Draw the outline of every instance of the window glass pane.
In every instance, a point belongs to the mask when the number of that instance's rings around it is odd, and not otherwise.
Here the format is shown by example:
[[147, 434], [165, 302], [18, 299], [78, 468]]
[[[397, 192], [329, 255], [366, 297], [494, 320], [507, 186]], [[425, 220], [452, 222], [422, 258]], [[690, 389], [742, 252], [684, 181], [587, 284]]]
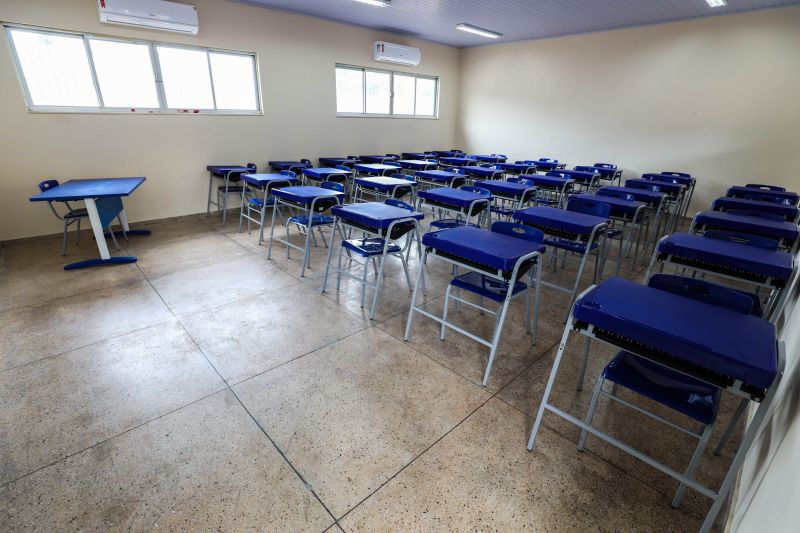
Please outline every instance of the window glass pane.
[[415, 107], [415, 77], [396, 74], [394, 76], [394, 99], [393, 114], [404, 115], [413, 115]]
[[68, 106], [91, 107], [98, 106], [97, 95], [94, 86], [84, 43], [82, 37], [16, 30], [10, 31], [25, 81], [33, 104], [39, 106]]
[[390, 110], [390, 73], [366, 71], [366, 112], [377, 114], [389, 114]]
[[417, 78], [416, 83], [417, 88], [416, 93], [416, 100], [415, 115], [435, 116], [437, 80], [426, 78]]
[[171, 108], [192, 109], [214, 109], [207, 53], [201, 50], [188, 49], [160, 46], [156, 46], [162, 75], [167, 107]]
[[158, 108], [159, 104], [148, 45], [142, 44], [91, 39], [90, 44], [93, 61], [105, 107], [141, 108]]
[[217, 109], [240, 110], [258, 110], [256, 94], [254, 63], [254, 57], [247, 55], [229, 54], [210, 52], [209, 57], [211, 66]]
[[364, 113], [363, 87], [363, 71], [354, 69], [336, 68], [336, 90], [337, 112], [342, 113]]

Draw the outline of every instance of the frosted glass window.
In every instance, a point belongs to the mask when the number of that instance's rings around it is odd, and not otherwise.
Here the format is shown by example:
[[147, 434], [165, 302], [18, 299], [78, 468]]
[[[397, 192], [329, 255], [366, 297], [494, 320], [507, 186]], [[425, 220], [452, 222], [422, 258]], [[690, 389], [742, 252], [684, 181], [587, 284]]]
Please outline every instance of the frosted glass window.
[[122, 108], [158, 108], [159, 104], [152, 64], [148, 45], [95, 39], [89, 39], [92, 56], [104, 106]]
[[208, 58], [208, 53], [204, 50], [157, 46], [157, 50], [161, 71], [167, 107], [177, 109], [214, 109], [214, 104]]
[[248, 55], [230, 54], [211, 52], [209, 56], [217, 109], [230, 110], [258, 110], [256, 86], [255, 65], [253, 56]]
[[391, 81], [391, 75], [386, 72], [367, 71], [365, 80], [366, 90], [366, 113], [373, 114], [390, 114]]
[[336, 68], [336, 91], [337, 113], [364, 113], [363, 70], [343, 68]]
[[395, 74], [393, 90], [394, 95], [393, 108], [393, 114], [400, 115], [414, 115], [415, 111], [415, 77], [411, 76]]
[[416, 99], [415, 114], [422, 116], [433, 116], [436, 114], [437, 80], [429, 78], [417, 78], [416, 83]]

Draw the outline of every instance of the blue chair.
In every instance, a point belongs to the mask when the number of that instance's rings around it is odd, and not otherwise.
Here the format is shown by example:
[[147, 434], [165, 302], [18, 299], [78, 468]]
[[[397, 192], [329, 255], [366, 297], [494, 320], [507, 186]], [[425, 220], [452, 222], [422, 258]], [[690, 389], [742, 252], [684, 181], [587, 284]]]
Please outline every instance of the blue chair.
[[[79, 245], [80, 231], [80, 224], [82, 219], [89, 217], [86, 208], [73, 208], [67, 201], [57, 202], [65, 205], [66, 211], [62, 214], [53, 206], [55, 202], [49, 201], [47, 204], [54, 215], [60, 220], [64, 222], [63, 231], [62, 257], [67, 255], [67, 236], [69, 227], [76, 222], [76, 245]], [[44, 180], [37, 185], [42, 193], [59, 186], [58, 180]]]
[[780, 192], [785, 192], [786, 190], [784, 187], [772, 185], [751, 183], [744, 186], [763, 189], [771, 191]]
[[[465, 185], [458, 188], [459, 189], [480, 195], [484, 199], [475, 200], [470, 206], [466, 214], [466, 219], [458, 218], [441, 218], [430, 222], [430, 226], [431, 230], [438, 230], [449, 229], [461, 226], [466, 226], [481, 227], [481, 219], [483, 214], [491, 204], [491, 192], [483, 188]], [[468, 222], [474, 217], [478, 217], [477, 223]]]
[[[235, 193], [239, 195], [243, 194], [244, 188], [242, 185], [230, 185], [241, 183], [241, 178], [240, 177], [243, 172], [229, 172], [224, 180], [224, 184], [217, 187], [217, 206], [220, 206], [223, 213], [223, 224], [227, 213], [227, 198], [229, 194]], [[254, 174], [257, 170], [257, 165], [253, 163], [247, 163], [246, 167], [250, 169]]]
[[[698, 465], [712, 432], [719, 409], [721, 392], [719, 388], [628, 352], [620, 351], [604, 369], [597, 380], [585, 422], [590, 425], [601, 395], [618, 402], [699, 440], [684, 476], [691, 478]], [[656, 274], [649, 279], [648, 286], [745, 314], [756, 314], [760, 312], [753, 295], [703, 280], [674, 275]], [[700, 424], [699, 430], [695, 431], [667, 420], [617, 395], [618, 386], [623, 387], [686, 416]], [[677, 507], [685, 492], [687, 486], [681, 482], [671, 503], [672, 507]], [[737, 421], [736, 415], [722, 437], [717, 449], [721, 449]], [[583, 429], [577, 449], [583, 451], [588, 432]], [[603, 384], [609, 380], [613, 385], [610, 392], [603, 390]], [[584, 350], [584, 365], [587, 352]]]

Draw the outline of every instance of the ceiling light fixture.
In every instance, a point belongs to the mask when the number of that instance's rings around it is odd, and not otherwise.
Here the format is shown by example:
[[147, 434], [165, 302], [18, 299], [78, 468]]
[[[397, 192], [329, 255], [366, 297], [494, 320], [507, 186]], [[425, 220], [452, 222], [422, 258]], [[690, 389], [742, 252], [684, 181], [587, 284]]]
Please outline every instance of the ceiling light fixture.
[[462, 23], [456, 25], [456, 29], [484, 37], [495, 39], [502, 37], [502, 34], [470, 25], [471, 24]]
[[354, 1], [365, 4], [377, 7], [387, 7], [391, 4], [390, 3], [391, 0], [354, 0]]
[[709, 6], [710, 7], [714, 8], [719, 7], [723, 7], [727, 4], [725, 0], [706, 0], [706, 1]]

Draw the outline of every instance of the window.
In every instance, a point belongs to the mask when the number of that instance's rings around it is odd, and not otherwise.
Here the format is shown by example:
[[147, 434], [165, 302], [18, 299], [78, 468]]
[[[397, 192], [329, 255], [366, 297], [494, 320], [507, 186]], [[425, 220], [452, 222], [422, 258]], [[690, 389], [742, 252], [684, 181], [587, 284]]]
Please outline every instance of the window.
[[341, 65], [335, 65], [337, 114], [344, 116], [382, 116], [435, 118], [438, 113], [438, 78], [405, 73]]
[[261, 112], [256, 59], [254, 54], [152, 42], [111, 38], [10, 25], [5, 27], [29, 109], [48, 112], [171, 112], [252, 114]]

